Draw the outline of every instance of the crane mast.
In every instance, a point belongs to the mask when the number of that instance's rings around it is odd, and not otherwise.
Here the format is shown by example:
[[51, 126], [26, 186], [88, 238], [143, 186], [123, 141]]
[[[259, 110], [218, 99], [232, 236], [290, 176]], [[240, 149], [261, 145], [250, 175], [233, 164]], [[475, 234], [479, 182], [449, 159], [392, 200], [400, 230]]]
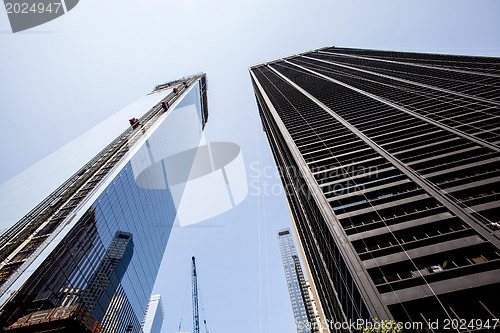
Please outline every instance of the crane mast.
[[192, 296], [193, 318], [193, 333], [199, 333], [199, 323], [198, 302], [198, 296], [197, 277], [195, 259], [194, 255], [192, 258]]

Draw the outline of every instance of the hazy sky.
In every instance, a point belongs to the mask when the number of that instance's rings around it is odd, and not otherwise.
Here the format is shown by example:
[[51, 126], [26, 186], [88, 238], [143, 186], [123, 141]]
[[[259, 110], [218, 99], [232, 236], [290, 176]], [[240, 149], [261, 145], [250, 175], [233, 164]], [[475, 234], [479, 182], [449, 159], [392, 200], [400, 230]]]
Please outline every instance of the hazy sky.
[[286, 201], [272, 168], [274, 164], [260, 122], [248, 72], [248, 66], [284, 56], [326, 46], [336, 46], [441, 53], [500, 56], [500, 1], [327, 1], [263, 0], [221, 1], [184, 0], [168, 1], [82, 0], [73, 10], [56, 20], [24, 32], [12, 34], [5, 10], [0, 10], [0, 104], [2, 120], [0, 135], [0, 184], [7, 180], [151, 90], [157, 84], [201, 71], [207, 72], [209, 95], [209, 121], [206, 128], [207, 140], [234, 142], [241, 146], [249, 180], [249, 195], [243, 203], [232, 210], [197, 227], [176, 229], [172, 233], [156, 289], [163, 294], [166, 315], [162, 333], [176, 332], [181, 317], [183, 321], [182, 331], [191, 331], [190, 293], [181, 316], [187, 284], [190, 278], [190, 257], [196, 255], [198, 262], [201, 293], [210, 332], [294, 332], [290, 327], [292, 313], [275, 232], [290, 225]]

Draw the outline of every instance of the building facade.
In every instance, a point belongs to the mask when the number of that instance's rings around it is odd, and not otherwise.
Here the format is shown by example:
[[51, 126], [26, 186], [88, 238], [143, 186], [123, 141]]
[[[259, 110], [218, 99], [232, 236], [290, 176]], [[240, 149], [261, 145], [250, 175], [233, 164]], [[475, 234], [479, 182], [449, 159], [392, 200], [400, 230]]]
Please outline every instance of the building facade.
[[302, 269], [301, 264], [294, 245], [294, 239], [289, 229], [278, 231], [278, 240], [284, 269], [295, 321], [295, 325], [298, 333], [307, 333], [320, 332], [316, 324], [316, 317], [308, 288]]
[[164, 317], [164, 313], [161, 295], [152, 295], [149, 301], [143, 321], [142, 325], [142, 329], [144, 333], [160, 333]]
[[[50, 195], [20, 220], [4, 230], [0, 238], [1, 253], [0, 274], [0, 323], [4, 329], [14, 332], [61, 329], [86, 332], [140, 332], [143, 318], [183, 193], [184, 187], [208, 116], [205, 74], [200, 74], [156, 87], [151, 93], [133, 105], [132, 110], [139, 118], [130, 120], [131, 126], [127, 128], [128, 118], [120, 119], [124, 131]], [[71, 316], [79, 319], [69, 324], [60, 322]]]
[[[328, 320], [339, 323], [374, 318], [421, 324], [425, 327], [438, 320], [441, 327], [452, 320], [462, 320], [478, 329], [488, 318], [490, 324], [500, 317], [500, 304], [496, 295], [500, 290], [500, 167], [500, 59], [494, 58], [394, 52], [329, 47], [284, 58], [251, 67], [250, 73], [262, 122], [279, 170], [307, 266], [312, 273], [310, 278]], [[333, 331], [350, 331], [337, 326]]]

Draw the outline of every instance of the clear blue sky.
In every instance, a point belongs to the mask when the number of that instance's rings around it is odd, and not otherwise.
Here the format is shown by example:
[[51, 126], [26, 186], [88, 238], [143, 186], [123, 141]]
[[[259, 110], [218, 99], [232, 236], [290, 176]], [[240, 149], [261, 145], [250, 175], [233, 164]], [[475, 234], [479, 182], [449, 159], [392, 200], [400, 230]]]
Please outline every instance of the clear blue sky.
[[[166, 316], [162, 333], [175, 332], [179, 323], [187, 281], [190, 277], [190, 259], [193, 254], [198, 260], [201, 293], [210, 332], [294, 332], [290, 327], [292, 313], [276, 238], [276, 230], [291, 226], [285, 200], [279, 186], [280, 182], [270, 168], [274, 163], [261, 128], [247, 67], [261, 62], [325, 46], [334, 46], [459, 54], [500, 56], [500, 1], [332, 1], [260, 0], [220, 1], [184, 0], [170, 1], [82, 0], [73, 10], [56, 20], [24, 32], [12, 35], [5, 10], [0, 10], [0, 106], [2, 121], [0, 136], [0, 184], [7, 180], [146, 93], [156, 84], [201, 71], [208, 73], [210, 119], [206, 129], [207, 140], [235, 142], [241, 146], [250, 182], [257, 179], [256, 165], [267, 169], [268, 190], [274, 189], [274, 193], [255, 195], [257, 190], [250, 184], [248, 198], [232, 210], [195, 227], [176, 229], [172, 233], [156, 288], [163, 296]], [[191, 331], [190, 298], [189, 294], [184, 309], [182, 331]]]

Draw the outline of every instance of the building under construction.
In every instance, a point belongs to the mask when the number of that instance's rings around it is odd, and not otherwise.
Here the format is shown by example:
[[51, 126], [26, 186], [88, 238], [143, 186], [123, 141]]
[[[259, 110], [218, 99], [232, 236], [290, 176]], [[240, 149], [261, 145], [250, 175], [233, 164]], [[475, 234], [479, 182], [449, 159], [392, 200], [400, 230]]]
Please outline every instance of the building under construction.
[[[24, 332], [63, 331], [80, 332], [140, 332], [142, 321], [176, 214], [182, 193], [182, 176], [179, 166], [169, 167], [177, 154], [198, 146], [208, 117], [205, 74], [199, 74], [158, 86], [148, 95], [124, 110], [128, 116], [120, 120], [121, 129], [115, 140], [96, 147], [95, 156], [36, 206], [29, 211], [17, 212], [23, 218], [11, 222], [0, 236], [0, 327], [11, 333]], [[189, 170], [192, 162], [183, 155], [182, 169]], [[45, 170], [45, 177], [55, 177], [50, 170]], [[176, 191], [172, 191], [169, 184], [176, 184]], [[74, 146], [77, 155], [80, 148]]]

